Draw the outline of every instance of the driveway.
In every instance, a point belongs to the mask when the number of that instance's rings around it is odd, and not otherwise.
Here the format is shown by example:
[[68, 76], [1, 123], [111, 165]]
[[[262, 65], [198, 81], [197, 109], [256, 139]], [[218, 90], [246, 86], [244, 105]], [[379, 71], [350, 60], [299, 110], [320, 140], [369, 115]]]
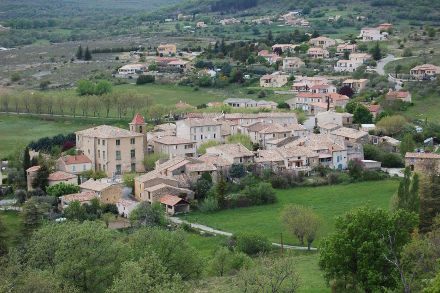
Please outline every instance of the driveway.
[[[193, 223], [188, 222], [176, 217], [170, 217], [170, 221], [174, 223], [179, 224], [185, 223], [190, 225], [193, 228], [206, 232], [225, 236], [230, 237], [232, 236], [232, 233], [214, 229], [214, 228], [207, 226], [199, 224]], [[304, 250], [308, 250], [308, 248], [307, 247], [299, 246], [295, 246], [291, 245], [283, 244], [283, 248], [287, 249]], [[274, 246], [281, 247], [281, 243], [270, 243]], [[317, 248], [311, 247], [310, 250], [317, 250]]]
[[386, 172], [392, 177], [396, 175], [399, 177], [404, 177], [404, 169], [402, 168], [382, 168], [380, 169], [384, 172]]

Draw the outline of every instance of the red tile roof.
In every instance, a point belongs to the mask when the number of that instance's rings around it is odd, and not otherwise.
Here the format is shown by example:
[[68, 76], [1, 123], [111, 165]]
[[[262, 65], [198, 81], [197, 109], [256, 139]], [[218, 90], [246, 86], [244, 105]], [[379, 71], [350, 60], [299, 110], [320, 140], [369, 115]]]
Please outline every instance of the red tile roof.
[[65, 156], [60, 158], [66, 165], [77, 164], [91, 163], [91, 161], [86, 155], [82, 154], [80, 155], [75, 155]]
[[40, 168], [40, 166], [36, 165], [38, 166], [33, 166], [27, 169], [26, 171], [29, 172], [34, 172], [39, 170]]
[[370, 111], [371, 112], [378, 112], [380, 109], [380, 105], [369, 105], [367, 106], [366, 106]]
[[184, 203], [189, 204], [186, 200], [183, 199], [176, 196], [171, 195], [167, 194], [163, 196], [162, 196], [160, 200], [161, 203], [167, 205], [173, 206], [183, 201]]
[[143, 124], [145, 123], [144, 119], [139, 115], [141, 114], [136, 114], [133, 119], [131, 123], [132, 124]]
[[395, 91], [391, 91], [387, 94], [387, 98], [393, 98], [404, 99], [408, 97], [409, 96], [409, 92], [401, 92]]
[[71, 174], [66, 172], [61, 171], [57, 171], [55, 172], [50, 174], [48, 178], [49, 181], [59, 181], [66, 180], [74, 178], [76, 178], [76, 175]]

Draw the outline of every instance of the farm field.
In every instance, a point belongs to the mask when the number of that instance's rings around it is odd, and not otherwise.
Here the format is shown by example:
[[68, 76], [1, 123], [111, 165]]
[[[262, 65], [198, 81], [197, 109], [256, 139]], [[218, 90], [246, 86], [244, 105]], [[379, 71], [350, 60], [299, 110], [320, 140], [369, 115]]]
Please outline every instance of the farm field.
[[323, 219], [323, 223], [318, 238], [313, 244], [315, 247], [319, 245], [319, 239], [323, 236], [334, 230], [334, 218], [343, 214], [353, 208], [359, 207], [363, 205], [369, 205], [373, 207], [388, 208], [391, 197], [397, 191], [398, 181], [394, 180], [386, 180], [384, 181], [355, 183], [353, 184], [318, 187], [298, 188], [286, 190], [277, 190], [277, 196], [278, 200], [275, 204], [263, 206], [257, 206], [245, 208], [224, 210], [215, 213], [205, 214], [198, 212], [194, 212], [182, 218], [191, 222], [196, 222], [202, 224], [221, 230], [234, 233], [246, 231], [259, 233], [267, 237], [273, 242], [280, 242], [280, 233], [284, 233], [284, 244], [298, 244], [297, 239], [287, 231], [280, 219], [280, 214], [283, 208], [289, 204], [299, 204], [313, 208]]
[[53, 117], [46, 116], [42, 117], [24, 115], [4, 114], [0, 114], [0, 158], [3, 158], [16, 150], [18, 146], [23, 146], [33, 140], [48, 136], [53, 136], [59, 134], [66, 134], [104, 123], [109, 124], [115, 124], [127, 128], [128, 121], [94, 119]]

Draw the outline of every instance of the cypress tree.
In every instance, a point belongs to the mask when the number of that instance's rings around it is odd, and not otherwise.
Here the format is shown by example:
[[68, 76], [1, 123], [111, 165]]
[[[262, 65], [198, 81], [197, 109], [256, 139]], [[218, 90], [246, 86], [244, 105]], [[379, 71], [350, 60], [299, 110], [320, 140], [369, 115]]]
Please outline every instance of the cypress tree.
[[77, 50], [76, 57], [78, 59], [82, 59], [83, 57], [83, 50], [81, 45], [80, 44]]
[[226, 204], [225, 197], [225, 196], [227, 193], [227, 183], [223, 175], [221, 175], [215, 187], [215, 192], [216, 198], [218, 203], [221, 208], [224, 208]]
[[26, 147], [24, 151], [23, 168], [24, 168], [25, 178], [26, 176], [26, 171], [30, 166], [31, 168], [31, 161], [29, 153], [29, 147]]
[[88, 61], [92, 59], [92, 56], [90, 52], [88, 47], [87, 46], [84, 54], [84, 60]]

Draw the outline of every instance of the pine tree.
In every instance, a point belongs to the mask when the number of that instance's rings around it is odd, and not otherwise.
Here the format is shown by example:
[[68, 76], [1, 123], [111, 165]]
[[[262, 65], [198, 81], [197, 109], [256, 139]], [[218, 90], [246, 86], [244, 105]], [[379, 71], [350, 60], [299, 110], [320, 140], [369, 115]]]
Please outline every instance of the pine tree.
[[378, 42], [376, 42], [376, 44], [372, 51], [372, 56], [375, 61], [376, 59], [376, 61], [381, 59], [382, 58], [382, 54], [381, 49]]
[[225, 198], [225, 197], [227, 193], [227, 183], [223, 175], [221, 175], [215, 187], [215, 192], [216, 198], [218, 203], [221, 208], [224, 208], [226, 203]]
[[268, 31], [267, 40], [269, 44], [271, 44], [273, 40], [273, 35], [271, 30]]
[[82, 59], [83, 57], [83, 50], [81, 45], [80, 44], [77, 50], [76, 57], [78, 59]]
[[84, 54], [84, 60], [88, 61], [92, 59], [92, 56], [90, 52], [88, 47], [87, 46]]
[[420, 200], [419, 223], [419, 229], [421, 233], [425, 233], [431, 231], [434, 222], [434, 218], [440, 213], [440, 177], [436, 175], [435, 166], [427, 167], [427, 174], [423, 178], [421, 182], [419, 192]]
[[26, 178], [26, 171], [30, 166], [31, 168], [31, 161], [29, 153], [29, 147], [26, 147], [24, 151], [23, 165], [25, 176]]

